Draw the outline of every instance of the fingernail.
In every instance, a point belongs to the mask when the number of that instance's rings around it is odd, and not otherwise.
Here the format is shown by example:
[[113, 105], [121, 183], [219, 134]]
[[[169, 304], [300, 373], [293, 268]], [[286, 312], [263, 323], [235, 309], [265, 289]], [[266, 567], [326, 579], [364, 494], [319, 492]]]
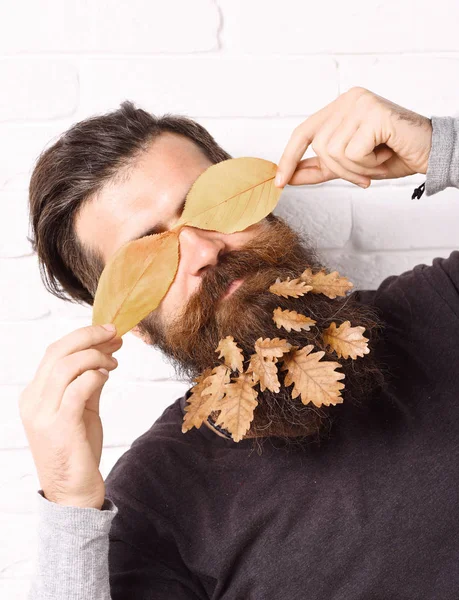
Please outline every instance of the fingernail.
[[278, 172], [275, 178], [275, 184], [276, 186], [280, 186], [282, 183], [282, 174]]
[[113, 324], [106, 324], [101, 326], [107, 330], [108, 331], [112, 331], [110, 332], [116, 331], [116, 326]]
[[105, 368], [101, 368], [98, 370], [104, 374], [104, 375], [108, 376], [109, 374], [108, 370], [104, 369]]

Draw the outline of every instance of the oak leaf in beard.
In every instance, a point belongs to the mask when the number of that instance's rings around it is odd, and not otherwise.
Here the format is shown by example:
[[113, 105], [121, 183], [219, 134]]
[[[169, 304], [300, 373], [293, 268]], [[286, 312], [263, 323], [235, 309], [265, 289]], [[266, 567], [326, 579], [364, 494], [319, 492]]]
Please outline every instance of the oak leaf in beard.
[[212, 411], [212, 405], [214, 400], [211, 395], [203, 396], [202, 392], [209, 386], [211, 382], [208, 378], [212, 371], [212, 369], [208, 368], [195, 379], [195, 384], [191, 390], [191, 394], [184, 409], [185, 413], [182, 426], [182, 432], [185, 433], [193, 427], [199, 428]]
[[347, 291], [354, 286], [346, 277], [342, 276], [336, 271], [327, 274], [323, 269], [313, 275], [311, 268], [307, 268], [300, 276], [300, 280], [312, 286], [311, 293], [320, 293], [325, 295], [331, 299], [334, 299], [338, 296], [345, 296]]
[[179, 232], [184, 225], [227, 233], [241, 231], [261, 220], [273, 211], [283, 190], [273, 185], [277, 164], [259, 158], [245, 157], [223, 161], [212, 165], [197, 178], [187, 196], [183, 213], [172, 228], [166, 232], [131, 241], [121, 247], [107, 263], [100, 278], [93, 305], [93, 325], [111, 323], [116, 324], [118, 336], [122, 336], [155, 309], [169, 290], [178, 269], [179, 255]]
[[346, 374], [334, 370], [342, 365], [337, 362], [327, 361], [319, 362], [326, 352], [311, 352], [315, 346], [311, 344], [300, 349], [293, 347], [292, 351], [284, 357], [281, 371], [287, 370], [284, 381], [286, 388], [293, 383], [292, 398], [300, 396], [303, 404], [313, 403], [316, 407], [335, 405], [343, 402], [340, 391], [345, 385], [337, 381], [344, 378]]
[[337, 353], [338, 357], [346, 359], [350, 357], [355, 360], [358, 357], [362, 357], [370, 352], [367, 344], [369, 340], [362, 335], [366, 328], [359, 326], [351, 327], [350, 321], [345, 321], [337, 328], [335, 322], [332, 322], [328, 328], [322, 331], [322, 338], [325, 344]]
[[242, 373], [230, 383], [225, 385], [225, 396], [218, 406], [219, 414], [215, 423], [227, 429], [235, 442], [239, 442], [247, 432], [254, 417], [254, 410], [258, 404], [257, 399], [258, 392], [252, 388], [255, 384], [250, 374]]
[[275, 359], [264, 358], [260, 354], [256, 353], [251, 355], [249, 365], [247, 369], [247, 374], [251, 374], [253, 382], [260, 384], [260, 389], [263, 393], [267, 389], [276, 393], [280, 391], [280, 383], [278, 377], [278, 371]]
[[218, 358], [224, 358], [224, 363], [228, 366], [234, 371], [238, 370], [239, 372], [243, 372], [243, 353], [235, 341], [233, 336], [227, 336], [220, 340], [216, 350], [215, 351], [220, 353]]
[[259, 337], [256, 341], [254, 346], [256, 353], [265, 358], [273, 359], [282, 357], [283, 355], [291, 350], [292, 346], [287, 340], [278, 338], [265, 338]]
[[315, 325], [316, 321], [294, 310], [283, 310], [279, 307], [273, 311], [273, 320], [278, 328], [284, 327], [289, 333], [292, 329], [299, 332], [299, 331], [304, 330], [309, 331], [311, 326]]
[[288, 277], [287, 279], [282, 281], [280, 278], [277, 278], [274, 284], [269, 287], [269, 291], [279, 296], [286, 297], [294, 297], [296, 298], [305, 294], [313, 289], [311, 285], [307, 285], [306, 282], [300, 280], [300, 278], [291, 279]]

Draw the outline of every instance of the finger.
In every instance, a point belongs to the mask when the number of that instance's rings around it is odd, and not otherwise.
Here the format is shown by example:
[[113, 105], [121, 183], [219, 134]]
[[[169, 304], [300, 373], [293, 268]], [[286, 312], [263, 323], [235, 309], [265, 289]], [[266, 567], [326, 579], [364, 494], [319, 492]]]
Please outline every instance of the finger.
[[294, 129], [279, 162], [275, 181], [275, 185], [279, 187], [285, 186], [290, 180], [299, 162], [309, 146], [312, 142], [317, 132], [328, 117], [330, 113], [330, 104], [319, 111], [315, 113]]
[[297, 168], [289, 182], [290, 185], [318, 184], [338, 178], [336, 174], [329, 170], [324, 163], [322, 163], [319, 157], [312, 157], [310, 158], [304, 159], [299, 163]]
[[47, 349], [43, 358], [39, 366], [35, 377], [39, 386], [47, 379], [50, 372], [57, 360], [72, 353], [78, 352], [97, 345], [107, 342], [115, 337], [116, 331], [107, 330], [104, 326], [86, 326], [73, 331], [50, 345]]
[[99, 402], [102, 389], [108, 379], [108, 375], [98, 370], [89, 370], [82, 374], [69, 385], [66, 389], [58, 412], [64, 417], [67, 422], [72, 422], [77, 424], [82, 421], [85, 409], [93, 410], [99, 415]]
[[344, 151], [346, 158], [353, 162], [372, 168], [377, 168], [393, 155], [393, 151], [384, 144], [377, 144], [375, 137], [374, 129], [363, 123], [355, 132]]
[[118, 363], [115, 358], [94, 349], [87, 349], [64, 357], [58, 360], [51, 371], [48, 379], [41, 393], [40, 405], [40, 410], [44, 410], [54, 412], [58, 410], [67, 386], [86, 371], [103, 368], [110, 371], [116, 368]]

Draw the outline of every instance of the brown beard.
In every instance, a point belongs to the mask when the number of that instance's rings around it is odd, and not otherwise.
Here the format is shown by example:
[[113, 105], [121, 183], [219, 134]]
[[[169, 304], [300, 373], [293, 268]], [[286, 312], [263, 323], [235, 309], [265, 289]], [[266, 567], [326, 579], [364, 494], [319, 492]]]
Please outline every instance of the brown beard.
[[[357, 300], [354, 294], [332, 300], [322, 294], [308, 293], [298, 298], [282, 298], [268, 291], [276, 279], [297, 278], [308, 266], [314, 272], [323, 269], [330, 271], [319, 260], [316, 251], [301, 235], [290, 228], [284, 220], [271, 214], [266, 219], [266, 227], [240, 250], [227, 252], [219, 257], [218, 265], [211, 267], [203, 274], [200, 288], [170, 323], [164, 324], [154, 311], [139, 324], [140, 331], [170, 359], [179, 377], [190, 382], [207, 368], [223, 364], [216, 351], [220, 338], [231, 335], [244, 353], [244, 362], [254, 353], [254, 344], [258, 338], [282, 338], [299, 347], [311, 344], [325, 353], [322, 360], [341, 361], [345, 387], [342, 391], [343, 402], [358, 404], [369, 398], [376, 386], [382, 385], [384, 376], [371, 351], [382, 328], [382, 323], [376, 309]], [[313, 404], [304, 405], [299, 398], [291, 399], [292, 387], [286, 388], [283, 384], [285, 372], [279, 372], [280, 392], [259, 391], [253, 420], [245, 438], [270, 437], [279, 438], [288, 445], [295, 438], [301, 444], [307, 439], [319, 440], [330, 429], [335, 406], [316, 408]], [[327, 351], [321, 338], [321, 331], [335, 321], [338, 326], [348, 319], [352, 326], [363, 325], [370, 350], [363, 358], [338, 360], [336, 353]], [[317, 323], [308, 331], [295, 332], [277, 328], [272, 318], [273, 310], [278, 307], [296, 311], [314, 319]], [[224, 300], [220, 301], [232, 280], [244, 278], [243, 284]], [[214, 420], [220, 411], [216, 411], [210, 415]]]

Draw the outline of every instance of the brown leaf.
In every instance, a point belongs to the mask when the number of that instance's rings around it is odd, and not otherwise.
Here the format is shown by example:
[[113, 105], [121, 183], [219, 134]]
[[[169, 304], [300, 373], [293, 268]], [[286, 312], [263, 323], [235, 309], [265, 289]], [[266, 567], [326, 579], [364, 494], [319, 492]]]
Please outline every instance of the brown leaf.
[[317, 407], [333, 405], [343, 402], [340, 391], [345, 385], [337, 381], [344, 378], [346, 374], [335, 371], [335, 368], [341, 367], [341, 363], [328, 361], [319, 362], [326, 352], [321, 351], [310, 354], [314, 347], [313, 345], [308, 345], [299, 350], [294, 350], [288, 355], [284, 356], [282, 371], [287, 370], [284, 383], [287, 387], [293, 383], [292, 399], [300, 395], [302, 403], [306, 405], [311, 402]]
[[312, 293], [321, 293], [332, 299], [336, 298], [338, 296], [345, 296], [348, 290], [354, 286], [345, 276], [341, 277], [337, 271], [334, 271], [327, 274], [323, 269], [313, 275], [311, 268], [307, 268], [300, 276], [300, 279], [306, 283], [312, 286]]
[[219, 358], [223, 357], [226, 365], [230, 367], [233, 371], [237, 370], [242, 373], [243, 369], [243, 361], [244, 357], [242, 351], [234, 340], [233, 336], [227, 336], [221, 339], [217, 347], [216, 352], [220, 352]]
[[283, 310], [279, 307], [273, 311], [273, 320], [278, 328], [283, 327], [289, 332], [292, 330], [298, 331], [305, 330], [309, 331], [311, 326], [315, 324], [316, 321], [294, 310]]
[[291, 280], [288, 276], [287, 280], [281, 281], [280, 278], [277, 278], [275, 283], [269, 287], [269, 291], [279, 296], [288, 297], [299, 297], [312, 290], [312, 286], [306, 284], [306, 282], [302, 281], [298, 278]]
[[211, 395], [213, 410], [217, 410], [221, 408], [216, 404], [222, 399], [225, 394], [225, 386], [230, 380], [230, 369], [224, 365], [220, 365], [213, 368], [211, 374], [207, 378], [211, 383], [201, 392], [203, 396]]
[[160, 301], [167, 292], [175, 276], [179, 260], [179, 244], [177, 232], [168, 231], [163, 233], [148, 236], [129, 242], [121, 247], [107, 263], [100, 277], [94, 300], [92, 320], [93, 325], [111, 323], [116, 325], [118, 335], [122, 336], [136, 325], [159, 305]]
[[276, 392], [280, 392], [280, 385], [277, 368], [275, 361], [270, 359], [264, 359], [258, 352], [251, 355], [250, 363], [247, 370], [247, 374], [252, 374], [252, 378], [254, 383], [260, 382], [260, 389], [262, 392], [266, 389]]
[[369, 338], [366, 338], [362, 335], [365, 330], [362, 326], [351, 327], [350, 321], [345, 321], [336, 329], [336, 322], [332, 322], [329, 327], [322, 332], [322, 337], [326, 346], [330, 346], [337, 354], [340, 359], [342, 357], [346, 359], [350, 356], [353, 359], [364, 356], [364, 354], [368, 354], [370, 350], [367, 345]]
[[254, 410], [258, 404], [257, 399], [257, 391], [253, 389], [254, 383], [251, 376], [247, 373], [243, 373], [231, 382], [225, 386], [226, 395], [219, 405], [220, 412], [216, 424], [226, 428], [231, 434], [234, 441], [239, 442], [248, 430], [253, 419], [254, 414]]
[[276, 206], [282, 190], [274, 185], [274, 179], [277, 168], [276, 164], [266, 160], [252, 157], [243, 157], [219, 162], [212, 165], [197, 178], [187, 196], [185, 207], [183, 212], [175, 227], [186, 225], [209, 230], [214, 230], [224, 233], [232, 233], [243, 230], [267, 216]]
[[273, 339], [267, 338], [264, 339], [260, 337], [255, 343], [255, 351], [263, 357], [271, 359], [275, 357], [280, 358], [286, 353], [290, 351], [292, 347], [291, 344], [284, 339], [274, 338]]
[[209, 367], [200, 375], [195, 380], [196, 384], [191, 390], [191, 394], [184, 408], [185, 413], [182, 426], [182, 432], [185, 433], [193, 427], [199, 428], [204, 420], [209, 416], [212, 411], [213, 398], [211, 395], [203, 396], [202, 393], [205, 388], [210, 385], [211, 381], [209, 377], [212, 371]]

